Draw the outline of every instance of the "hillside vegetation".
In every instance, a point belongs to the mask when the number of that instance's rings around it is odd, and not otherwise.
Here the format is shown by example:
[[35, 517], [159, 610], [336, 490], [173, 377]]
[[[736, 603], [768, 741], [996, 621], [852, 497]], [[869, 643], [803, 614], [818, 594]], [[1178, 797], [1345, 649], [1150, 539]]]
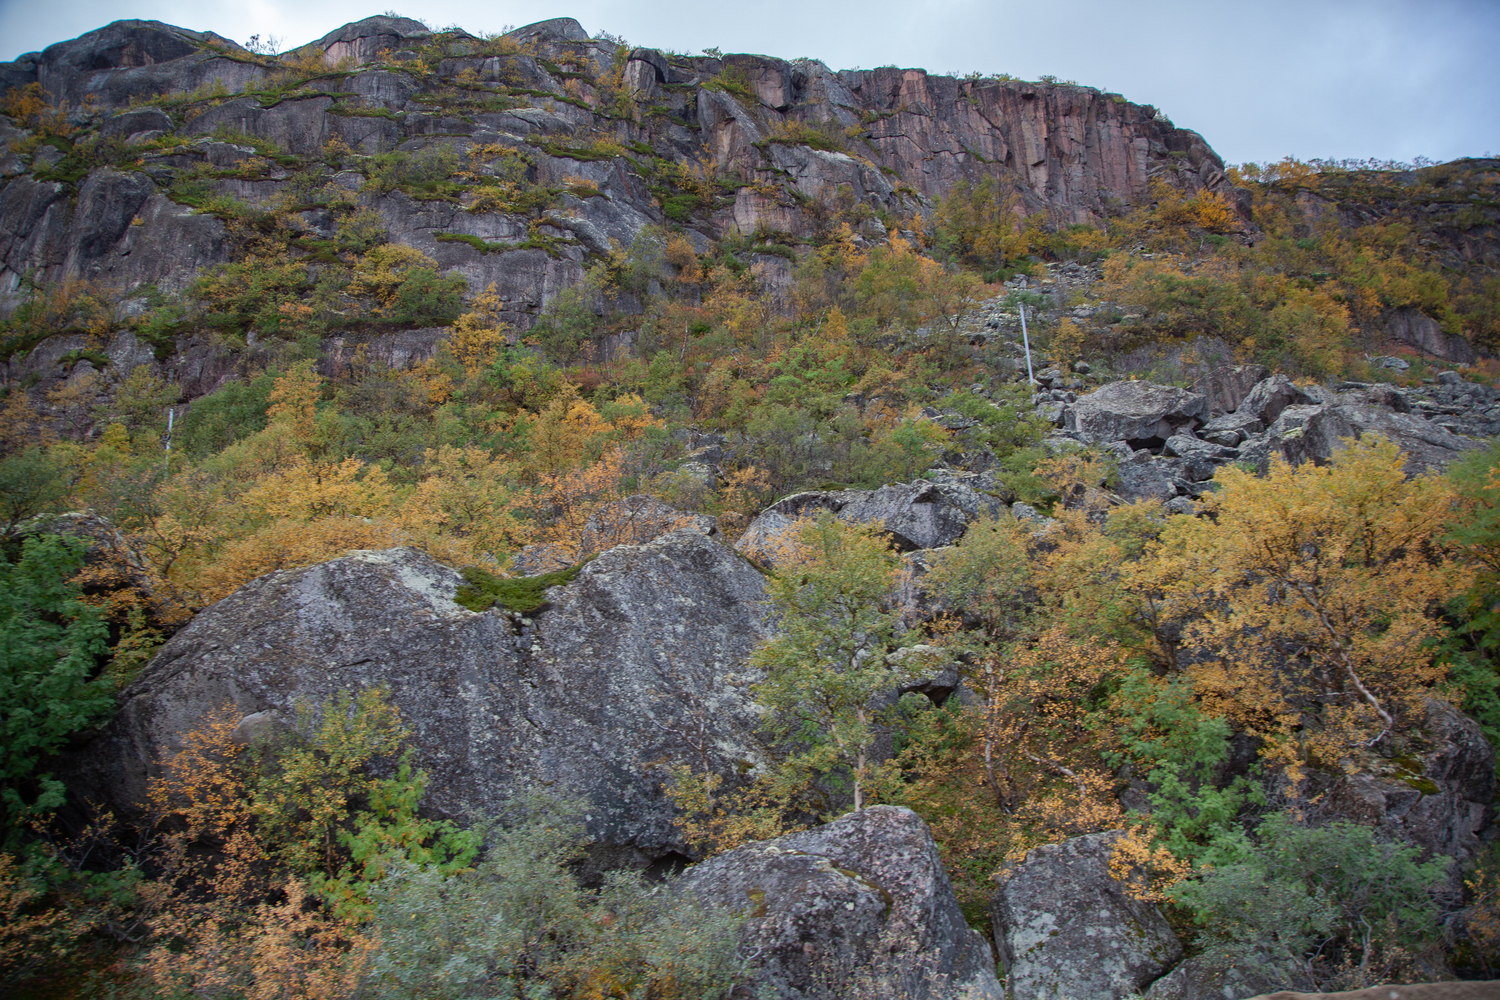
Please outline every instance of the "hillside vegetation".
[[[1203, 141], [1098, 90], [991, 78], [920, 80], [972, 109], [1075, 100], [1159, 131], [1161, 151], [1129, 195], [1059, 193], [995, 151], [964, 150], [940, 181], [920, 180], [887, 123], [931, 109], [857, 107], [884, 77], [734, 55], [685, 56], [527, 30], [490, 38], [406, 29], [393, 48], [335, 59], [327, 45], [270, 57], [218, 41], [193, 42], [193, 57], [243, 66], [243, 85], [109, 96], [115, 112], [23, 82], [4, 95], [8, 304], [0, 323], [6, 380], [0, 406], [0, 745], [0, 975], [56, 986], [35, 995], [728, 997], [743, 970], [728, 944], [739, 921], [673, 902], [632, 873], [580, 889], [577, 803], [539, 799], [465, 826], [421, 811], [428, 775], [387, 690], [348, 691], [269, 738], [244, 739], [237, 711], [206, 718], [154, 778], [146, 822], [130, 826], [69, 797], [53, 758], [95, 734], [159, 647], [196, 614], [258, 577], [363, 550], [410, 545], [467, 574], [460, 604], [533, 615], [597, 548], [601, 510], [639, 493], [708, 518], [731, 544], [766, 505], [797, 490], [871, 488], [945, 472], [983, 474], [986, 495], [1035, 507], [1038, 518], [984, 517], [915, 570], [883, 533], [825, 516], [796, 522], [765, 584], [779, 629], [750, 659], [775, 761], [732, 782], [695, 761], [671, 761], [682, 835], [701, 858], [879, 802], [909, 806], [930, 823], [967, 919], [985, 928], [993, 877], [1042, 843], [1123, 826], [1117, 869], [1201, 951], [1237, 947], [1329, 987], [1492, 972], [1500, 958], [1500, 857], [1454, 819], [1464, 788], [1435, 784], [1426, 767], [1468, 732], [1500, 740], [1500, 452], [1480, 447], [1450, 470], [1411, 475], [1396, 444], [1368, 434], [1321, 464], [1222, 467], [1186, 517], [1114, 495], [1121, 455], [1099, 447], [1065, 447], [1015, 345], [1024, 307], [1033, 364], [1080, 393], [1129, 378], [1190, 388], [1232, 365], [1261, 364], [1300, 383], [1424, 385], [1465, 358], [1463, 379], [1488, 386], [1500, 372], [1500, 164], [1486, 159], [1423, 166], [1286, 162], [1219, 169]], [[47, 257], [14, 222], [44, 189], [64, 231], [133, 183], [143, 185], [106, 255]], [[1392, 839], [1338, 793], [1367, 777], [1439, 799], [1433, 833]], [[160, 224], [166, 202], [181, 224], [212, 226], [214, 253], [143, 280], [118, 248]], [[245, 129], [281, 107], [310, 107], [357, 130], [278, 141]], [[889, 696], [944, 667], [963, 677], [964, 697]], [[150, 129], [110, 131], [122, 114], [156, 115]], [[541, 123], [503, 136], [485, 114]], [[769, 104], [782, 72], [800, 96]]]

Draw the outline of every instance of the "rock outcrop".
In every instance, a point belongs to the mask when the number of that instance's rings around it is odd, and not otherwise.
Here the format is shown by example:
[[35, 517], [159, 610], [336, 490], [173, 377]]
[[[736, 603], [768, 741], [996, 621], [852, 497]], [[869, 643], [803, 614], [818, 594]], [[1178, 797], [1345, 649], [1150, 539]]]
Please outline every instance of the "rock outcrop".
[[696, 531], [677, 531], [640, 546], [617, 546], [590, 562], [570, 585], [549, 591], [550, 607], [527, 619], [498, 610], [476, 615], [452, 601], [462, 577], [413, 549], [367, 552], [259, 578], [202, 612], [174, 637], [122, 694], [120, 712], [102, 736], [74, 756], [75, 788], [128, 814], [144, 799], [147, 780], [188, 731], [226, 703], [243, 717], [264, 712], [290, 723], [299, 701], [317, 706], [339, 691], [383, 685], [413, 731], [417, 763], [431, 774], [426, 807], [455, 818], [494, 810], [522, 788], [536, 786], [583, 800], [589, 832], [613, 862], [641, 865], [687, 851], [681, 843], [655, 767], [661, 760], [686, 761], [720, 770], [729, 780], [760, 760], [756, 713], [744, 689], [724, 680], [765, 634], [762, 575], [727, 549]]
[[1003, 996], [987, 942], [965, 922], [926, 824], [909, 809], [875, 805], [814, 829], [737, 848], [690, 868], [676, 881], [674, 891], [691, 892], [707, 905], [748, 914], [740, 935], [740, 954], [747, 960], [752, 994], [786, 1000], [852, 998], [1001, 1000]]
[[1393, 840], [1418, 845], [1428, 855], [1444, 855], [1462, 863], [1477, 856], [1486, 846], [1480, 838], [1494, 816], [1492, 802], [1496, 789], [1494, 751], [1476, 722], [1448, 704], [1429, 700], [1421, 731], [1428, 744], [1427, 752], [1393, 761], [1384, 775], [1365, 773], [1341, 779], [1329, 792], [1322, 807], [1312, 815], [1321, 819], [1344, 819], [1377, 828]]
[[[568, 183], [588, 183], [599, 195], [556, 194], [541, 219], [502, 212], [471, 212], [450, 201], [417, 201], [398, 191], [374, 190], [348, 170], [334, 180], [381, 216], [393, 241], [421, 248], [478, 292], [495, 283], [508, 321], [524, 329], [544, 302], [581, 277], [585, 256], [628, 245], [644, 226], [667, 221], [658, 193], [638, 162], [641, 148], [676, 165], [713, 160], [718, 176], [737, 178], [733, 197], [680, 218], [696, 241], [764, 229], [811, 236], [843, 191], [868, 210], [900, 212], [949, 193], [957, 182], [996, 178], [1021, 195], [1025, 210], [1081, 222], [1145, 202], [1152, 179], [1181, 189], [1231, 192], [1221, 161], [1199, 136], [1162, 120], [1153, 109], [1079, 86], [949, 78], [912, 69], [835, 72], [820, 63], [746, 55], [686, 57], [594, 39], [571, 17], [518, 28], [499, 46], [456, 31], [435, 34], [414, 20], [386, 15], [356, 21], [294, 51], [299, 58], [320, 54], [331, 71], [288, 94], [278, 90], [279, 65], [218, 36], [150, 21], [121, 21], [0, 66], [0, 84], [14, 88], [38, 82], [79, 126], [78, 140], [94, 131], [127, 143], [172, 136], [197, 140], [89, 165], [79, 185], [46, 172], [66, 151], [50, 144], [8, 161], [0, 218], [0, 295], [10, 297], [28, 272], [47, 282], [84, 276], [125, 290], [147, 283], [178, 290], [201, 268], [229, 258], [219, 220], [175, 204], [175, 181], [252, 160], [257, 150], [214, 139], [228, 130], [297, 158], [248, 180], [218, 175], [208, 182], [215, 193], [262, 206], [307, 200], [296, 193], [301, 173], [334, 140], [362, 154], [501, 146], [527, 155], [529, 183], [563, 192]], [[651, 112], [622, 118], [608, 109], [615, 63], [623, 55], [626, 92]], [[464, 73], [483, 91], [485, 108], [447, 108], [453, 82]], [[586, 150], [599, 139], [635, 147], [633, 155], [600, 156]], [[197, 104], [140, 105], [196, 92], [214, 95]], [[328, 228], [327, 212], [297, 212], [311, 231]], [[809, 128], [832, 137], [810, 145], [787, 137]], [[549, 249], [537, 249], [530, 227], [545, 225]], [[843, 136], [853, 126], [866, 131], [857, 147]], [[867, 235], [879, 239], [885, 228], [869, 221]]]
[[848, 523], [879, 525], [901, 552], [948, 546], [962, 536], [969, 523], [981, 516], [1000, 517], [1006, 509], [998, 497], [955, 482], [941, 483], [918, 481], [908, 484], [891, 484], [872, 490], [812, 491], [795, 494], [771, 505], [752, 521], [736, 544], [736, 550], [764, 564], [774, 566], [780, 561], [783, 536], [798, 520], [827, 512]]
[[1113, 1000], [1138, 991], [1169, 970], [1184, 955], [1181, 943], [1153, 904], [1131, 898], [1111, 875], [1108, 864], [1119, 830], [1073, 838], [1031, 850], [1023, 862], [1000, 880], [991, 907], [996, 946], [1007, 974], [1008, 1000], [1049, 1000], [1063, 996], [1072, 1000]]
[[1466, 364], [1472, 364], [1478, 359], [1473, 347], [1464, 337], [1446, 333], [1437, 321], [1414, 307], [1405, 307], [1390, 311], [1384, 318], [1385, 331], [1392, 340], [1444, 361]]

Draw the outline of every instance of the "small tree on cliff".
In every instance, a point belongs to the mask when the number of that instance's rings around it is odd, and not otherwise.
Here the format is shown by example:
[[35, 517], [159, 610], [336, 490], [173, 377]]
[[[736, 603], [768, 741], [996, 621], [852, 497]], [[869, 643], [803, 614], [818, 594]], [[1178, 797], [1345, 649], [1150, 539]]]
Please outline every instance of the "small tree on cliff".
[[854, 808], [862, 809], [870, 781], [886, 769], [872, 758], [882, 697], [923, 672], [924, 656], [900, 652], [914, 645], [917, 635], [903, 627], [898, 614], [881, 610], [891, 595], [900, 561], [889, 542], [872, 528], [844, 524], [826, 514], [816, 520], [804, 520], [785, 532], [779, 565], [786, 567], [769, 581], [769, 599], [779, 619], [777, 634], [763, 643], [751, 657], [751, 665], [765, 671], [766, 677], [756, 690], [760, 701], [770, 710], [772, 731], [796, 749], [785, 765], [789, 774], [816, 775], [846, 769], [853, 783]]

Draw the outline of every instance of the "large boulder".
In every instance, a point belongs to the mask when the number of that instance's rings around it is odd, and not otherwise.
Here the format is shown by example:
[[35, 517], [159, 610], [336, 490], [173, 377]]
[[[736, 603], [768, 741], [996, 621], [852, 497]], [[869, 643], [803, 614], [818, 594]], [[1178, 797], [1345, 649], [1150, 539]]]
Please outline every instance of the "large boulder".
[[1064, 428], [1086, 443], [1125, 441], [1133, 448], [1154, 448], [1182, 429], [1191, 430], [1209, 418], [1209, 405], [1205, 396], [1172, 386], [1164, 386], [1142, 381], [1123, 381], [1106, 385], [1080, 398], [1063, 412]]
[[1196, 438], [1190, 435], [1178, 434], [1167, 439], [1163, 449], [1163, 455], [1183, 459], [1192, 481], [1199, 482], [1211, 479], [1218, 468], [1235, 460], [1238, 456], [1236, 449]]
[[619, 546], [591, 561], [571, 584], [548, 591], [550, 606], [525, 618], [498, 609], [476, 615], [453, 602], [460, 574], [409, 548], [356, 553], [311, 567], [268, 574], [197, 615], [122, 693], [120, 711], [103, 735], [68, 762], [81, 793], [130, 815], [144, 799], [148, 781], [191, 729], [226, 704], [242, 716], [266, 712], [289, 723], [300, 701], [317, 706], [341, 691], [384, 685], [412, 731], [417, 763], [432, 775], [425, 806], [435, 813], [458, 817], [494, 811], [518, 790], [534, 785], [584, 802], [588, 831], [617, 862], [641, 864], [686, 853], [653, 765], [663, 760], [706, 762], [730, 779], [758, 762], [757, 713], [744, 690], [723, 681], [766, 633], [763, 577], [729, 550], [696, 531], [678, 531], [641, 546]]
[[1336, 407], [1338, 413], [1359, 437], [1369, 433], [1380, 434], [1397, 444], [1405, 454], [1407, 473], [1416, 474], [1430, 470], [1440, 470], [1466, 452], [1483, 446], [1481, 442], [1454, 433], [1422, 416], [1360, 401], [1341, 402]]
[[911, 811], [900, 807], [872, 806], [811, 830], [743, 846], [692, 867], [675, 882], [676, 891], [691, 891], [708, 905], [749, 914], [740, 935], [740, 954], [747, 959], [755, 996], [788, 1000], [855, 997], [1002, 1000], [991, 952], [983, 937], [966, 925], [927, 825]]
[[1260, 363], [1219, 368], [1194, 383], [1195, 390], [1205, 395], [1212, 413], [1228, 413], [1236, 410], [1257, 384], [1269, 377], [1270, 369]]
[[907, 484], [890, 484], [874, 490], [812, 491], [788, 496], [767, 508], [753, 520], [735, 546], [736, 550], [766, 565], [776, 565], [783, 556], [781, 538], [799, 519], [816, 516], [821, 512], [830, 512], [846, 523], [877, 524], [901, 552], [940, 547], [958, 541], [971, 522], [982, 516], [1001, 517], [1005, 509], [1000, 498], [954, 482], [936, 483], [920, 480]]
[[1107, 831], [1033, 849], [1022, 863], [1000, 879], [991, 908], [996, 945], [1007, 973], [1008, 1000], [1113, 1000], [1134, 993], [1166, 972], [1183, 957], [1182, 945], [1154, 904], [1132, 898], [1110, 872], [1109, 859], [1121, 831]]
[[1239, 1000], [1255, 993], [1266, 993], [1288, 987], [1302, 988], [1312, 986], [1305, 974], [1276, 961], [1272, 956], [1262, 953], [1247, 954], [1225, 946], [1215, 946], [1202, 953], [1184, 961], [1170, 972], [1155, 981], [1142, 995], [1145, 1000]]
[[1275, 422], [1286, 407], [1293, 405], [1308, 405], [1317, 402], [1313, 397], [1290, 381], [1285, 375], [1277, 374], [1256, 384], [1236, 409], [1234, 413], [1250, 416], [1260, 421], [1263, 426], [1269, 426]]
[[1496, 791], [1495, 754], [1477, 723], [1448, 704], [1434, 700], [1427, 702], [1423, 731], [1427, 751], [1394, 760], [1383, 774], [1364, 773], [1343, 778], [1332, 787], [1313, 816], [1321, 821], [1343, 819], [1378, 828], [1393, 841], [1418, 845], [1427, 855], [1443, 855], [1461, 862], [1477, 856], [1486, 846], [1481, 839], [1493, 816], [1492, 800]]

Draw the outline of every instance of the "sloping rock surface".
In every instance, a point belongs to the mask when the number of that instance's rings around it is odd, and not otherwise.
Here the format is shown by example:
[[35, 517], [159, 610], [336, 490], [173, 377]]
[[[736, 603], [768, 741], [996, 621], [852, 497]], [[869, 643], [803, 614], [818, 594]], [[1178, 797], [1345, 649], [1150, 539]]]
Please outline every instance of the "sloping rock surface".
[[475, 615], [452, 601], [461, 576], [411, 548], [357, 553], [330, 562], [261, 577], [205, 611], [172, 639], [121, 696], [121, 711], [103, 735], [72, 758], [82, 793], [130, 814], [144, 798], [148, 778], [203, 716], [229, 703], [242, 715], [268, 712], [289, 723], [300, 700], [315, 706], [342, 690], [385, 686], [413, 732], [418, 764], [432, 775], [426, 807], [453, 817], [493, 810], [524, 786], [584, 799], [591, 835], [622, 853], [616, 860], [644, 864], [674, 852], [684, 853], [652, 765], [662, 759], [702, 761], [696, 724], [702, 722], [712, 764], [732, 779], [740, 762], [757, 763], [756, 714], [742, 690], [721, 680], [765, 634], [762, 576], [732, 552], [697, 532], [681, 530], [640, 546], [615, 547], [588, 564], [570, 585], [550, 591], [551, 606], [527, 620], [498, 610]]
[[1500, 1000], [1500, 981], [1483, 982], [1450, 982], [1379, 986], [1360, 990], [1331, 993], [1313, 993], [1281, 992], [1253, 997], [1248, 1000]]
[[1289, 986], [1301, 987], [1310, 985], [1305, 976], [1279, 965], [1268, 955], [1261, 954], [1247, 958], [1220, 947], [1209, 950], [1184, 961], [1169, 973], [1156, 980], [1143, 994], [1144, 1000], [1239, 1000], [1256, 992], [1263, 993]]
[[1003, 997], [986, 941], [965, 923], [927, 825], [911, 811], [900, 807], [873, 806], [812, 830], [740, 847], [691, 868], [676, 881], [677, 891], [691, 891], [707, 904], [749, 914], [740, 937], [740, 952], [749, 962], [755, 995], [781, 1000], [857, 997], [999, 1000]]
[[996, 945], [1007, 973], [1007, 995], [1010, 1000], [1112, 1000], [1136, 992], [1171, 968], [1183, 955], [1182, 945], [1155, 906], [1129, 897], [1110, 873], [1108, 861], [1120, 831], [1108, 831], [1037, 848], [1001, 882], [991, 902]]

